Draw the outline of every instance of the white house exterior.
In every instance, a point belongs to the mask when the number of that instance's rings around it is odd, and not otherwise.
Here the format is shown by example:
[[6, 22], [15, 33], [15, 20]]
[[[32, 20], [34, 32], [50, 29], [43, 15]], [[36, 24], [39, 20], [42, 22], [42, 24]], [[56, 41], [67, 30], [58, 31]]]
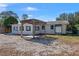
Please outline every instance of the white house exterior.
[[[69, 21], [49, 21], [51, 22], [47, 22], [46, 27], [46, 33], [51, 34], [66, 34], [66, 28], [69, 23], [67, 22]], [[52, 27], [52, 28], [51, 29], [51, 27]]]
[[[66, 21], [55, 21], [45, 22], [45, 23], [38, 20], [37, 21], [36, 25], [35, 23], [34, 25], [32, 20], [29, 20], [29, 22], [27, 21], [25, 22], [24, 20], [23, 27], [23, 34], [30, 35], [34, 34], [33, 33], [33, 29], [34, 31], [34, 33], [37, 34], [66, 34], [66, 27], [68, 24], [68, 22]], [[12, 27], [12, 33], [15, 34], [21, 34], [21, 29], [20, 31], [21, 25], [22, 24], [13, 24]], [[34, 20], [34, 19], [33, 18], [33, 20]], [[36, 20], [35, 19], [35, 21], [36, 21]]]
[[[32, 24], [29, 24], [27, 23], [22, 26], [24, 27], [23, 34], [30, 34], [28, 35], [32, 34], [33, 28]], [[12, 27], [12, 33], [15, 34], [20, 34], [21, 32], [21, 24], [13, 24]], [[26, 31], [26, 26], [30, 26], [31, 28], [31, 30], [30, 31]]]

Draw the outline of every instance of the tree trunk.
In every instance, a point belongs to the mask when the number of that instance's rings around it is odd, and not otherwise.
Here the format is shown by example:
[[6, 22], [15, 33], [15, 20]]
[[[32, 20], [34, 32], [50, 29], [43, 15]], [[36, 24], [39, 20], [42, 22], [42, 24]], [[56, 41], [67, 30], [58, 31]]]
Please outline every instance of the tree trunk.
[[33, 38], [35, 38], [35, 23], [33, 19]]

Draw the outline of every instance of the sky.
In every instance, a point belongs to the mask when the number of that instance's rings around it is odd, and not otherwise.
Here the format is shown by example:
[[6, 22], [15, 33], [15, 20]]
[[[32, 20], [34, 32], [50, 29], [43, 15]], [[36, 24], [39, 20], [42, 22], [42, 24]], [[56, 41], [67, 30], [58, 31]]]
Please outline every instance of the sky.
[[28, 18], [33, 18], [46, 21], [55, 21], [56, 20], [56, 16], [57, 18], [60, 14], [65, 13], [73, 13], [77, 11], [79, 11], [79, 3], [5, 3], [7, 4], [3, 3], [5, 4], [0, 3], [0, 12], [8, 10], [8, 11], [12, 11], [16, 13], [20, 18], [20, 20], [23, 14], [26, 14], [30, 17]]

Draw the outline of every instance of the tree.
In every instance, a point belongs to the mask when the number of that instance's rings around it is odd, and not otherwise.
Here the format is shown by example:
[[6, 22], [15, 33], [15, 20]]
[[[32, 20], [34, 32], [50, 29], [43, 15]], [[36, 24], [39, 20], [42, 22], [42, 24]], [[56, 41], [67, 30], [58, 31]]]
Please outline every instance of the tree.
[[15, 18], [11, 16], [10, 17], [4, 20], [4, 26], [7, 26], [5, 27], [10, 26], [13, 24], [17, 24], [18, 22], [19, 21]]
[[79, 23], [79, 12], [75, 12], [75, 21], [78, 25]]
[[0, 13], [0, 15], [2, 18], [6, 18], [10, 16], [12, 16], [16, 18], [18, 18], [17, 14], [12, 11], [4, 11]]
[[28, 16], [27, 14], [23, 14], [22, 17], [23, 20], [27, 20]]
[[79, 32], [79, 24], [76, 24], [75, 26]]
[[75, 32], [76, 28], [74, 25], [75, 25], [75, 18], [74, 13], [69, 13], [68, 16], [69, 25], [68, 25], [67, 29], [73, 31], [71, 32], [76, 33], [76, 30]]
[[74, 27], [78, 30], [76, 30], [78, 34], [79, 28], [79, 12], [75, 12], [75, 22]]
[[15, 17], [12, 16], [8, 17], [8, 18], [4, 20], [4, 25], [6, 29], [5, 30], [7, 29], [11, 31], [11, 25], [13, 24], [17, 24], [18, 22], [18, 21]]
[[61, 20], [66, 20], [70, 23], [69, 24], [67, 27], [68, 32], [70, 29], [73, 33], [77, 33], [77, 27], [76, 29], [75, 24], [79, 23], [79, 12], [75, 12], [77, 13], [68, 13], [70, 14], [64, 13], [60, 14], [59, 18], [58, 16], [56, 20], [58, 21], [60, 20], [63, 21]]
[[68, 16], [68, 20], [70, 23], [74, 23], [75, 19], [75, 17], [73, 13], [69, 13]]
[[61, 14], [60, 15], [60, 16], [56, 18], [57, 22], [59, 20], [68, 20], [67, 17], [68, 19], [68, 14], [67, 13], [63, 13]]
[[4, 20], [0, 19], [0, 26], [2, 26], [4, 22]]
[[0, 24], [3, 25], [5, 19], [9, 18], [11, 16], [17, 19], [19, 18], [16, 13], [15, 13], [12, 11], [4, 11], [0, 13]]
[[57, 21], [61, 20], [58, 16], [56, 19]]

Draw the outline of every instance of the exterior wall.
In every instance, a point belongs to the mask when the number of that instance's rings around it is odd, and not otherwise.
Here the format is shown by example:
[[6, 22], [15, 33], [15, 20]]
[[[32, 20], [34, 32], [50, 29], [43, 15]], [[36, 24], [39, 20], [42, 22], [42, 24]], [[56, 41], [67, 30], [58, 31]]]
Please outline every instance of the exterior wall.
[[35, 25], [38, 26], [39, 26], [40, 29], [37, 31], [35, 31], [35, 34], [45, 34], [46, 32], [46, 30], [42, 30], [42, 26], [45, 26], [41, 24], [39, 25]]
[[[35, 34], [41, 34], [39, 33], [44, 34], [56, 34], [56, 25], [61, 24], [61, 30], [62, 30], [60, 34], [66, 34], [66, 26], [67, 24], [66, 23], [58, 22], [47, 22], [47, 24], [43, 24], [37, 25], [34, 26], [39, 26], [39, 30], [36, 31], [35, 29]], [[32, 24], [25, 23], [23, 26], [24, 26], [24, 29], [23, 34], [27, 34], [32, 35], [33, 33], [33, 29], [34, 29]], [[21, 24], [15, 24], [13, 25], [12, 26], [12, 33], [17, 34], [21, 34], [20, 28]], [[26, 31], [26, 26], [31, 26], [31, 31]], [[15, 26], [19, 27], [18, 28], [18, 31], [14, 31], [13, 28]], [[45, 25], [45, 30], [42, 30], [42, 25]], [[51, 25], [53, 25], [53, 29], [50, 28]]]
[[[49, 34], [56, 34], [56, 25], [61, 25], [61, 33], [59, 34], [66, 34], [66, 27], [68, 23], [67, 21], [50, 21], [52, 22], [47, 22], [46, 27], [46, 33]], [[52, 25], [54, 26], [54, 29], [50, 29], [51, 24]]]
[[[15, 34], [19, 34], [20, 33], [19, 28], [21, 25], [19, 24], [13, 24], [12, 27], [12, 33]], [[14, 27], [18, 27], [18, 31], [16, 31], [15, 32]]]
[[55, 33], [58, 34], [62, 34], [62, 28], [63, 30], [62, 26], [64, 25], [55, 25]]
[[63, 24], [62, 27], [62, 34], [66, 34], [66, 29], [67, 25], [65, 24]]
[[[55, 29], [50, 29], [50, 26], [53, 24], [46, 24], [46, 33], [49, 34], [55, 34], [55, 30], [54, 32]], [[54, 28], [55, 28], [55, 27], [54, 26]]]
[[[31, 35], [33, 32], [33, 25], [31, 24], [24, 24], [23, 27], [24, 25], [24, 29], [23, 34], [27, 34]], [[31, 26], [31, 31], [26, 31], [26, 26]]]
[[[55, 27], [57, 26], [53, 25], [54, 27], [54, 29], [50, 29], [51, 24], [47, 24], [49, 25], [46, 25], [46, 33], [49, 34], [58, 34], [56, 32], [56, 28]], [[61, 28], [61, 33], [59, 34], [66, 34], [66, 25], [62, 25]]]
[[35, 34], [39, 34], [40, 32], [40, 25], [34, 25], [36, 26], [34, 27], [39, 26], [39, 30], [35, 30]]
[[41, 24], [39, 25], [34, 25], [36, 26], [34, 27], [39, 26], [39, 30], [35, 30], [35, 34], [45, 34], [45, 30], [42, 30], [42, 25]]
[[40, 31], [41, 34], [45, 34], [46, 32], [46, 28], [45, 26], [45, 30], [42, 30], [42, 25]]
[[[24, 25], [24, 29], [23, 34], [30, 34], [28, 35], [32, 34], [33, 27], [32, 24], [24, 24], [23, 27]], [[21, 34], [20, 28], [21, 24], [15, 24], [13, 25], [12, 26], [12, 33], [15, 34]], [[26, 26], [31, 26], [31, 31], [26, 31]], [[18, 27], [18, 31], [13, 30], [13, 27]]]

